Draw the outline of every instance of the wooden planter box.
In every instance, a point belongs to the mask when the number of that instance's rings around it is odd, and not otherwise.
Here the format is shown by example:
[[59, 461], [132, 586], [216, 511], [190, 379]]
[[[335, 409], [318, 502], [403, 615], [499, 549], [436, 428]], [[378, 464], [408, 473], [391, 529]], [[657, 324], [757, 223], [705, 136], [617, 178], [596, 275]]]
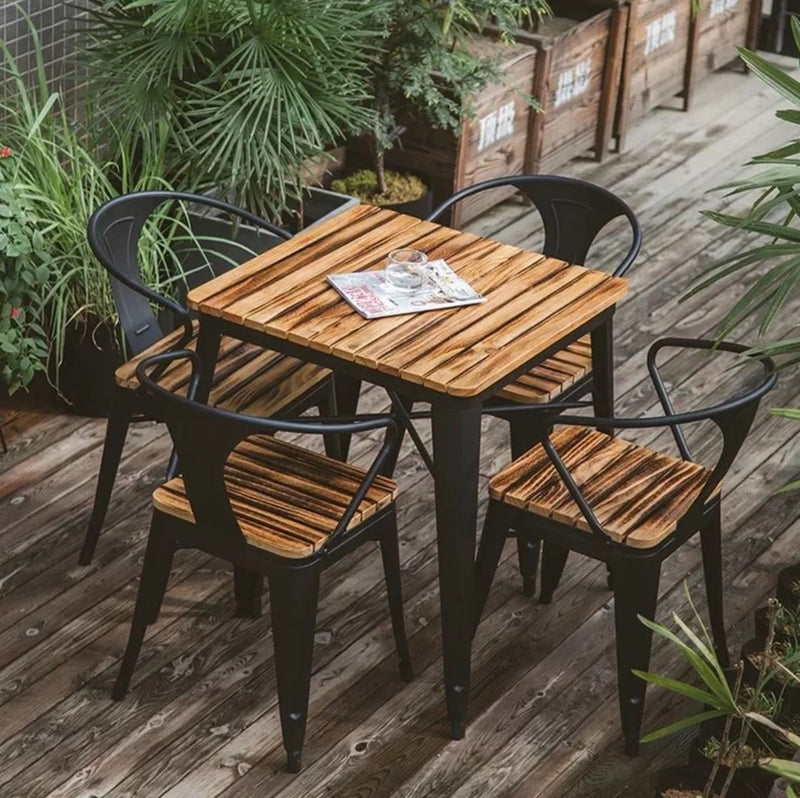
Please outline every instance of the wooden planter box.
[[630, 13], [616, 127], [620, 150], [624, 149], [624, 140], [630, 123], [655, 107], [677, 96], [681, 97], [683, 110], [689, 110], [697, 80], [737, 59], [737, 46], [755, 47], [761, 11], [761, 0], [702, 0], [698, 14], [692, 14], [691, 0], [633, 0]]
[[743, 46], [753, 49], [757, 46], [758, 30], [762, 5], [760, 0], [704, 0], [697, 21], [699, 28], [696, 59], [693, 68], [689, 91], [690, 95], [696, 80], [702, 79], [711, 73], [737, 60], [738, 56], [737, 48]]
[[629, 7], [627, 2], [554, 0], [551, 4], [554, 17], [543, 19], [536, 33], [518, 32], [518, 39], [537, 48], [536, 73], [533, 93], [542, 107], [542, 111], [532, 116], [527, 148], [526, 171], [530, 173], [554, 171], [569, 160], [592, 149], [597, 160], [602, 160], [607, 151], [611, 137], [621, 76]]
[[629, 20], [622, 85], [620, 91], [616, 130], [618, 138], [618, 149], [623, 150], [629, 124], [652, 109], [677, 95], [682, 95], [684, 111], [689, 107], [691, 67], [695, 45], [694, 36], [696, 31], [691, 12], [691, 0], [633, 0]]
[[[473, 101], [476, 113], [474, 117], [465, 121], [459, 137], [447, 131], [432, 129], [427, 121], [408, 118], [400, 120], [405, 128], [401, 145], [387, 153], [387, 168], [417, 173], [427, 182], [433, 192], [435, 205], [442, 202], [458, 190], [491, 178], [524, 173], [527, 139], [532, 111], [524, 97], [532, 93], [537, 48], [521, 43], [504, 44], [487, 37], [476, 37], [472, 46], [481, 53], [498, 58], [505, 80], [501, 83], [488, 86]], [[454, 209], [450, 223], [458, 227], [500, 201], [511, 192], [495, 191], [467, 199]], [[356, 142], [348, 148], [348, 167], [371, 166], [365, 156], [365, 148]]]

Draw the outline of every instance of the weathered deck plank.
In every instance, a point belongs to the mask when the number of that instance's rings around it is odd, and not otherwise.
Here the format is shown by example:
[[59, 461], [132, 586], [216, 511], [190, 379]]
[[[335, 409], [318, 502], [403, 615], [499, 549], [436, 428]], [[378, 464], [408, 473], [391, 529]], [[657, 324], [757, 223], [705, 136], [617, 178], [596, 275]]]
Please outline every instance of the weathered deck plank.
[[[233, 620], [229, 572], [217, 562], [195, 554], [179, 556], [160, 620], [150, 629], [128, 698], [115, 705], [108, 695], [125, 641], [146, 531], [150, 492], [162, 475], [169, 445], [162, 427], [136, 424], [129, 440], [107, 526], [93, 566], [81, 569], [75, 561], [91, 505], [103, 423], [34, 409], [9, 413], [3, 427], [12, 450], [0, 460], [0, 790], [4, 798], [167, 796], [173, 798], [332, 796], [541, 796], [545, 798], [651, 798], [649, 775], [686, 749], [686, 737], [647, 746], [636, 762], [622, 756], [616, 703], [611, 604], [603, 570], [589, 560], [572, 557], [553, 605], [543, 607], [521, 596], [512, 549], [509, 545], [475, 643], [472, 721], [465, 742], [447, 739], [442, 691], [435, 533], [430, 477], [409, 445], [399, 461], [401, 548], [407, 620], [417, 679], [404, 686], [397, 677], [379, 558], [369, 547], [330, 570], [323, 582], [304, 773], [294, 777], [283, 772], [269, 615], [258, 621]], [[635, 414], [653, 411], [643, 357], [651, 339], [663, 334], [710, 335], [728, 305], [758, 277], [754, 272], [712, 294], [680, 300], [704, 266], [742, 246], [742, 239], [700, 217], [699, 208], [743, 208], [744, 200], [702, 193], [735, 175], [741, 162], [787, 138], [770, 114], [780, 103], [752, 77], [723, 72], [699, 88], [695, 112], [657, 111], [630, 134], [630, 152], [602, 163], [575, 161], [564, 172], [599, 182], [623, 196], [641, 216], [645, 237], [642, 254], [630, 273], [631, 289], [615, 320], [618, 411]], [[736, 644], [749, 632], [751, 611], [772, 589], [776, 568], [796, 554], [800, 518], [797, 497], [772, 493], [800, 470], [800, 428], [762, 412], [725, 488], [727, 615]], [[692, 542], [664, 564], [659, 615], [685, 610], [684, 578], [700, 598], [700, 547]], [[472, 230], [513, 244], [536, 247], [537, 230], [524, 206], [510, 201], [473, 222]], [[679, 374], [679, 397], [700, 403], [732, 381], [722, 368], [695, 360]], [[508, 458], [508, 432], [502, 423], [486, 419], [481, 456], [481, 486]], [[680, 701], [651, 690], [646, 724], [660, 724], [686, 709]], [[612, 262], [628, 245], [622, 226], [594, 249], [595, 262]], [[787, 376], [771, 397], [773, 404], [798, 404], [800, 381]], [[659, 645], [654, 652], [654, 665], [681, 671], [673, 653]], [[354, 441], [353, 458], [367, 459], [376, 441], [374, 434]], [[775, 334], [789, 329], [800, 308], [799, 300], [776, 322]], [[384, 407], [382, 391], [365, 389], [362, 408]], [[421, 436], [429, 442], [429, 425], [420, 423]]]

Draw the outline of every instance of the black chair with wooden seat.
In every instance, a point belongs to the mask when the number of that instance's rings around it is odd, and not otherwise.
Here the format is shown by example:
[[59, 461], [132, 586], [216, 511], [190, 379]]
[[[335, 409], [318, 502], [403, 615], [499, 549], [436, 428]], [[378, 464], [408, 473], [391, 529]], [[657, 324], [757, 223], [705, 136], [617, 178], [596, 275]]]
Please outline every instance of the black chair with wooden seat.
[[[444, 222], [456, 204], [483, 192], [513, 189], [525, 195], [538, 211], [543, 227], [542, 254], [575, 264], [585, 264], [590, 248], [603, 228], [614, 219], [622, 217], [629, 223], [631, 234], [630, 246], [612, 272], [614, 276], [624, 276], [640, 251], [642, 239], [641, 227], [631, 208], [621, 199], [607, 189], [580, 179], [549, 175], [520, 175], [492, 179], [463, 189], [438, 206], [428, 217], [429, 221]], [[591, 341], [587, 334], [503, 388], [492, 401], [519, 403], [525, 405], [574, 400], [593, 391]], [[537, 434], [538, 419], [505, 414], [499, 411], [495, 414], [506, 418], [510, 424], [511, 457], [517, 458], [530, 447]], [[520, 543], [519, 558], [525, 596], [532, 596], [535, 591], [539, 544], [531, 539]], [[407, 417], [404, 423], [430, 468], [431, 460]], [[606, 380], [613, 385], [613, 362], [608, 362]], [[602, 268], [602, 264], [587, 264], [594, 268]], [[411, 409], [405, 401], [403, 407]]]
[[[705, 582], [715, 649], [722, 665], [729, 663], [723, 617], [720, 484], [745, 440], [762, 397], [776, 384], [775, 364], [761, 357], [758, 380], [729, 400], [694, 412], [676, 413], [657, 366], [657, 357], [664, 348], [714, 349], [713, 341], [665, 338], [656, 342], [648, 351], [648, 369], [665, 416], [630, 418], [601, 418], [556, 414], [576, 407], [576, 403], [560, 403], [547, 408], [518, 407], [509, 411], [549, 414], [548, 424], [540, 424], [540, 441], [491, 479], [489, 504], [476, 565], [476, 621], [480, 618], [506, 537], [531, 535], [543, 540], [541, 602], [550, 603], [570, 550], [606, 562], [614, 578], [616, 641], [619, 698], [626, 752], [637, 754], [646, 684], [632, 673], [632, 669], [648, 670], [652, 633], [637, 617], [655, 618], [661, 562], [696, 533], [700, 532]], [[721, 450], [713, 468], [706, 468], [694, 459], [681, 426], [703, 421], [712, 421], [721, 434]], [[680, 457], [664, 454], [597, 430], [667, 428], [671, 429]], [[720, 342], [716, 348], [725, 352], [744, 353], [746, 346]], [[553, 433], [547, 430], [550, 423], [558, 425]]]
[[[268, 579], [281, 722], [289, 772], [299, 771], [307, 716], [320, 573], [369, 539], [380, 543], [401, 677], [408, 681], [413, 675], [404, 627], [395, 505], [397, 484], [378, 473], [397, 444], [397, 423], [392, 415], [365, 416], [354, 420], [311, 418], [292, 420], [255, 418], [193, 401], [200, 361], [194, 351], [158, 353], [137, 365], [137, 378], [168, 427], [180, 463], [180, 475], [154, 490], [152, 521], [130, 636], [113, 693], [115, 700], [125, 697], [148, 624], [157, 618], [176, 549], [196, 549], [229, 561], [253, 582]], [[369, 468], [361, 469], [276, 438], [276, 433], [351, 434], [385, 429], [384, 442]], [[190, 364], [191, 381], [187, 397], [175, 394], [149, 376], [158, 367], [183, 361]]]
[[[252, 213], [212, 197], [172, 191], [149, 191], [123, 195], [109, 201], [93, 213], [88, 226], [88, 240], [95, 255], [109, 273], [113, 295], [128, 352], [134, 356], [116, 371], [114, 399], [108, 425], [92, 514], [78, 561], [85, 565], [91, 562], [106, 515], [130, 422], [134, 414], [154, 417], [140, 390], [136, 370], [143, 358], [162, 351], [195, 347], [197, 326], [186, 309], [174, 299], [160, 295], [142, 282], [138, 245], [147, 224], [165, 203], [176, 202], [212, 209], [225, 215], [215, 221], [218, 228], [226, 220], [230, 233], [225, 237], [202, 238], [190, 230], [178, 238], [181, 254], [190, 269], [193, 284], [212, 278], [217, 270], [230, 268], [233, 261], [250, 258], [254, 247], [261, 251], [290, 238], [290, 234]], [[330, 413], [335, 407], [329, 370], [227, 337], [222, 342], [209, 400], [214, 406], [264, 417], [297, 415], [312, 407], [318, 407], [321, 414]], [[171, 390], [186, 390], [190, 371], [187, 361], [172, 363], [161, 378]], [[171, 314], [180, 326], [171, 332], [164, 332], [154, 307]], [[325, 442], [335, 454], [337, 441], [329, 436]], [[241, 241], [246, 232], [246, 245]]]

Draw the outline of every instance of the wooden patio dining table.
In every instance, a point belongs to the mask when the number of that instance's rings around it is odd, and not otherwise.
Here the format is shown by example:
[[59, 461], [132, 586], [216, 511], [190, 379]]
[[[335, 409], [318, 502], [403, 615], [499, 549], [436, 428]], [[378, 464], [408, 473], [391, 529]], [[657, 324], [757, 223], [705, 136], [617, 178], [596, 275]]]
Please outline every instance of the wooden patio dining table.
[[[611, 329], [616, 302], [627, 292], [625, 280], [471, 234], [364, 204], [338, 215], [191, 291], [187, 301], [200, 318], [198, 353], [203, 364], [199, 392], [208, 391], [221, 335], [228, 335], [332, 368], [337, 379], [375, 383], [412, 400], [431, 403], [445, 694], [453, 739], [464, 737], [467, 714], [473, 622], [473, 577], [477, 516], [482, 404], [503, 386], [586, 333], [590, 333], [598, 415], [608, 415], [613, 409]], [[410, 246], [425, 252], [430, 259], [442, 258], [488, 300], [484, 304], [366, 321], [326, 282], [327, 274], [383, 268], [389, 251]]]

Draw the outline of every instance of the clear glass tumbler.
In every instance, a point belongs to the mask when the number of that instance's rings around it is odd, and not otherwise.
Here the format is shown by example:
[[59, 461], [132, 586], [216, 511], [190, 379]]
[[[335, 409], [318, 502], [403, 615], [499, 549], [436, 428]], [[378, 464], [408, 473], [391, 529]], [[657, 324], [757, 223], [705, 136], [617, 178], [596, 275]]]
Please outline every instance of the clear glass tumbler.
[[393, 250], [388, 254], [385, 275], [386, 282], [391, 289], [403, 293], [413, 293], [422, 289], [425, 283], [428, 267], [428, 258], [423, 252], [409, 248]]

